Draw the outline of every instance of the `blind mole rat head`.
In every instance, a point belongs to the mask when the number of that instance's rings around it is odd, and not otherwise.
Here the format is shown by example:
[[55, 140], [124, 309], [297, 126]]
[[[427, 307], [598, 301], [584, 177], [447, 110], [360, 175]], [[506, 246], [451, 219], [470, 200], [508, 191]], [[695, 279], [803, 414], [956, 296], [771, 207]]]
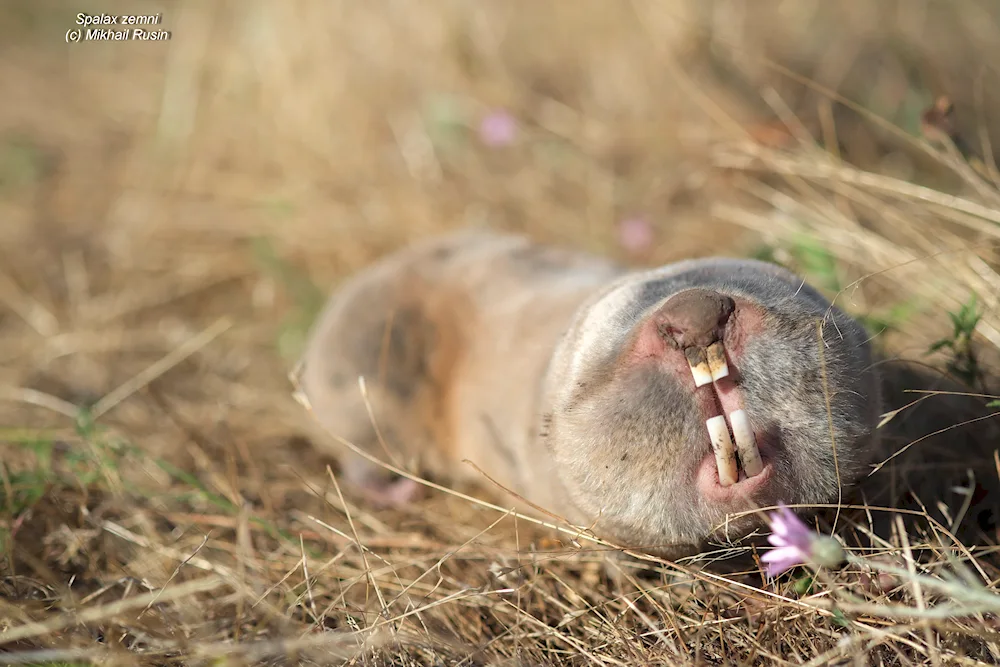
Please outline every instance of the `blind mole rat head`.
[[593, 530], [626, 545], [667, 554], [700, 544], [715, 531], [735, 538], [755, 527], [760, 519], [753, 512], [738, 519], [731, 515], [778, 503], [826, 503], [838, 499], [838, 485], [855, 482], [873, 453], [881, 398], [864, 329], [790, 272], [763, 262], [718, 258], [688, 261], [621, 279], [582, 307], [556, 351], [546, 377], [543, 404], [551, 419], [545, 442], [557, 463], [558, 474], [580, 521], [595, 522]]

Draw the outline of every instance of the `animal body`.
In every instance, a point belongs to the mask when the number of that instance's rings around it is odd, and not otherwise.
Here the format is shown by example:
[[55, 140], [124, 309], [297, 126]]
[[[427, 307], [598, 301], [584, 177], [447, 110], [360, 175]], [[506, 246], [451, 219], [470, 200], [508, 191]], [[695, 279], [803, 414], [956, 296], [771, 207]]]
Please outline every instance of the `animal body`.
[[[301, 364], [300, 383], [323, 429], [379, 457], [443, 478], [483, 478], [465, 459], [530, 502], [625, 546], [669, 556], [692, 551], [712, 536], [738, 537], [759, 525], [758, 506], [834, 503], [881, 455], [882, 380], [865, 329], [798, 277], [783, 268], [759, 261], [723, 258], [692, 259], [650, 270], [631, 270], [592, 255], [536, 244], [523, 237], [485, 232], [463, 232], [418, 243], [370, 266], [340, 286], [316, 322]], [[405, 503], [414, 487], [329, 439], [346, 476], [380, 502]], [[367, 400], [359, 390], [358, 376], [365, 377]]]

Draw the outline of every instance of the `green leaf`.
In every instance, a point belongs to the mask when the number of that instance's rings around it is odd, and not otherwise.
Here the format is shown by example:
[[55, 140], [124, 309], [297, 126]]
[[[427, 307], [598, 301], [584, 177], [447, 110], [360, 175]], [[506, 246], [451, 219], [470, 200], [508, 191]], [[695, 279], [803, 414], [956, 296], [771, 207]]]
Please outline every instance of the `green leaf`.
[[946, 347], [950, 347], [953, 345], [952, 341], [946, 339], [942, 339], [932, 344], [929, 348], [929, 353], [932, 353]]
[[156, 459], [155, 462], [159, 467], [176, 479], [200, 491], [203, 497], [214, 505], [230, 512], [235, 512], [239, 510], [233, 503], [224, 497], [213, 492], [196, 476], [162, 459]]
[[831, 292], [839, 292], [841, 288], [840, 282], [837, 272], [836, 260], [832, 253], [815, 238], [805, 235], [800, 235], [791, 249], [791, 253], [801, 267], [802, 272], [806, 274], [819, 286]]
[[803, 596], [810, 593], [813, 587], [814, 581], [814, 576], [808, 575], [798, 579], [793, 583], [792, 588], [798, 595]]

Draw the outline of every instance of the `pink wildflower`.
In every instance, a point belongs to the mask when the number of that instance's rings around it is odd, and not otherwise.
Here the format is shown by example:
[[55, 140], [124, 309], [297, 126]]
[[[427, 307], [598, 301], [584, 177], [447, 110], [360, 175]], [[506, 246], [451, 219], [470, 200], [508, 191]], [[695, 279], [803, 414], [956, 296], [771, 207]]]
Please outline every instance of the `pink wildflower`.
[[774, 577], [781, 573], [798, 565], [809, 563], [820, 566], [835, 567], [844, 560], [844, 554], [840, 545], [834, 538], [820, 535], [814, 532], [793, 512], [785, 504], [780, 504], [778, 511], [770, 513], [768, 522], [772, 531], [767, 540], [776, 548], [764, 554], [761, 559], [766, 565], [766, 572], [769, 577]]
[[517, 121], [512, 115], [503, 110], [496, 110], [486, 115], [481, 121], [479, 127], [479, 135], [484, 144], [493, 147], [505, 146], [514, 142], [517, 134]]
[[621, 221], [618, 226], [618, 239], [621, 246], [629, 252], [636, 254], [640, 253], [648, 249], [653, 242], [653, 230], [651, 225], [645, 218], [637, 217], [633, 217]]

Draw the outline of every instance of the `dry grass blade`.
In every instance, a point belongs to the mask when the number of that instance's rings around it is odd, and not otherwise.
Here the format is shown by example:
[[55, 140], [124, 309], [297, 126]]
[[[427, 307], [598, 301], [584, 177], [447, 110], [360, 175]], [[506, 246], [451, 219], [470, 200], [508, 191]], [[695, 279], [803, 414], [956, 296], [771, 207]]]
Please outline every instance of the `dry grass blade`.
[[207, 345], [218, 336], [225, 332], [232, 324], [226, 319], [220, 319], [210, 327], [177, 348], [160, 360], [102, 398], [94, 406], [92, 412], [94, 420], [100, 418], [130, 396], [141, 389], [197, 351]]
[[163, 603], [187, 599], [196, 594], [213, 591], [224, 585], [223, 580], [217, 577], [207, 577], [179, 584], [168, 591], [159, 591], [141, 595], [109, 604], [89, 608], [73, 614], [69, 614], [43, 622], [38, 622], [11, 628], [0, 634], [0, 644], [8, 644], [28, 638], [54, 633], [74, 624], [85, 624], [105, 620], [127, 611], [145, 608], [158, 598]]

